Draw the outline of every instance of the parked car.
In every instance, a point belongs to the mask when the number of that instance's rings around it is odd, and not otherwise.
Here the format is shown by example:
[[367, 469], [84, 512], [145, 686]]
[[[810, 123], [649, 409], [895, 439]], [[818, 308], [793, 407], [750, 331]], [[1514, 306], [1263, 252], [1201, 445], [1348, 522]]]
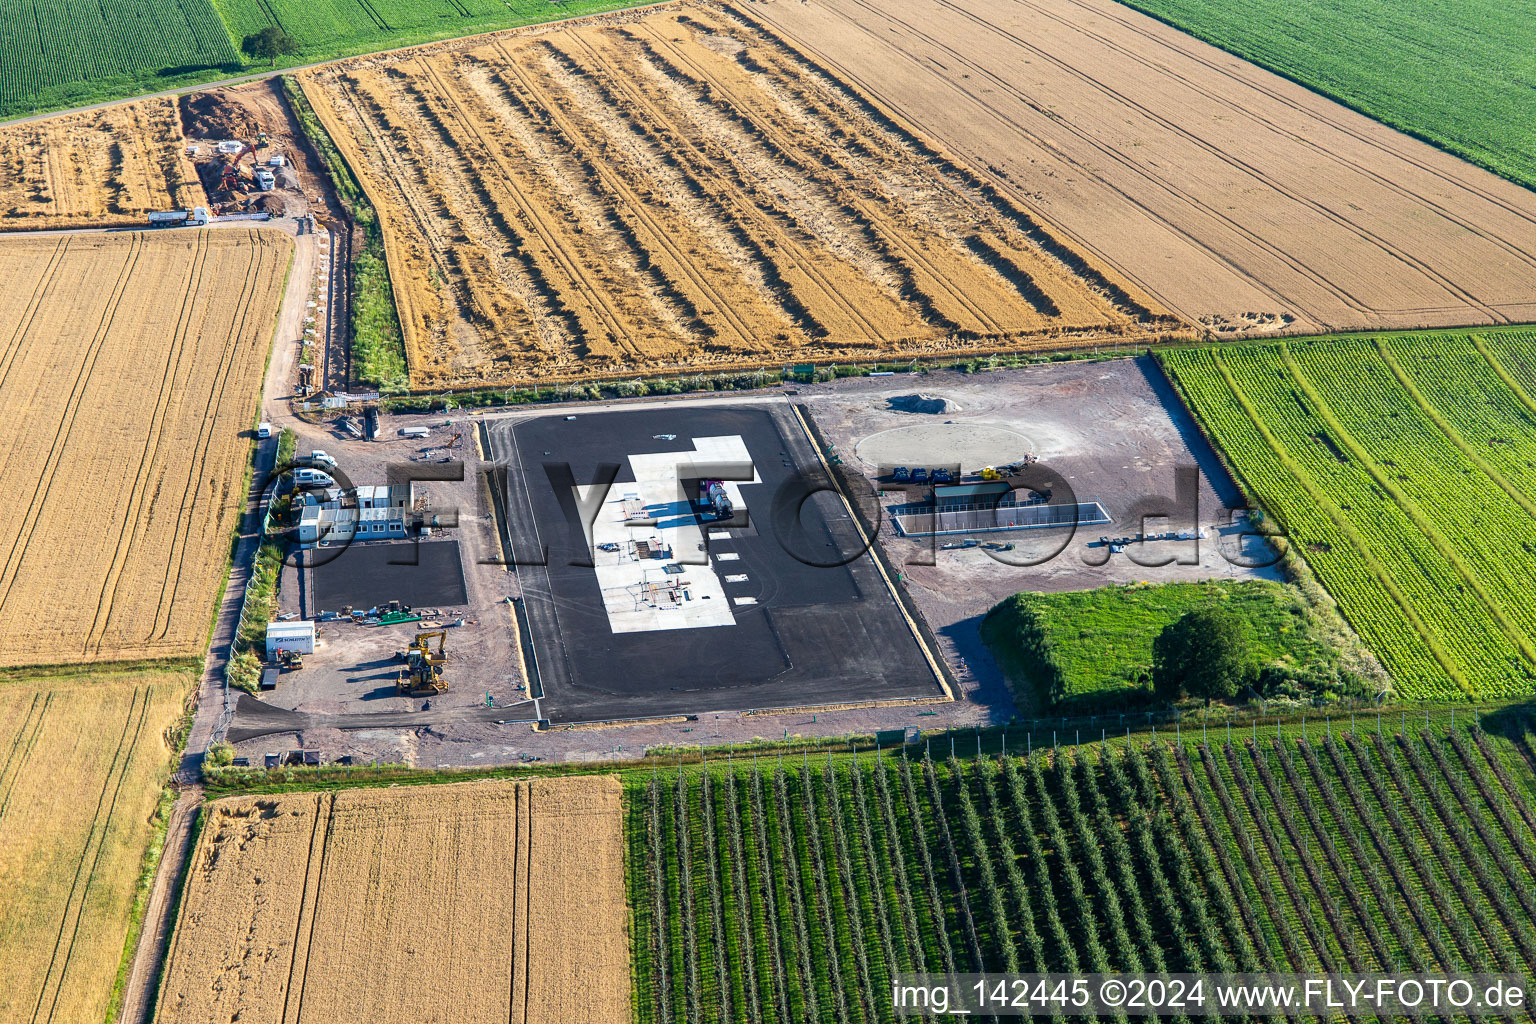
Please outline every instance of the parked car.
[[335, 485], [335, 481], [330, 475], [318, 470], [307, 468], [300, 468], [294, 471], [294, 479], [297, 486], [302, 489], [315, 489], [331, 487]]

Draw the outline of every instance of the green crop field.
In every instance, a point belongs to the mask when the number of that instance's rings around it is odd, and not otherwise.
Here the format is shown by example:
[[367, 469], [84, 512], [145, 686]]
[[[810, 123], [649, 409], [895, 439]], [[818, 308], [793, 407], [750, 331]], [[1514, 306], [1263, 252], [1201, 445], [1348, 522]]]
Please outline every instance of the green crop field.
[[1320, 339], [1273, 344], [1163, 352], [1163, 364], [1253, 500], [1271, 514], [1337, 601], [1343, 613], [1393, 677], [1400, 696], [1427, 699], [1495, 699], [1529, 696], [1536, 676], [1536, 378], [1531, 361], [1536, 332], [1503, 331]]
[[1113, 586], [1087, 591], [1048, 594], [1022, 593], [998, 603], [981, 623], [981, 635], [1015, 685], [1022, 705], [1065, 714], [1130, 708], [1151, 701], [1152, 645], [1159, 632], [1186, 612], [1213, 604], [1228, 608], [1246, 624], [1259, 667], [1273, 670], [1265, 675], [1264, 696], [1340, 695], [1346, 690], [1358, 696], [1369, 696], [1379, 688], [1359, 675], [1370, 671], [1355, 649], [1356, 645], [1330, 608], [1310, 605], [1297, 587], [1267, 580]]
[[1318, 722], [1309, 737], [1209, 736], [1209, 742], [1111, 744], [972, 760], [864, 756], [721, 765], [630, 780], [626, 793], [636, 1021], [893, 1022], [890, 981], [895, 972], [1212, 971], [1448, 972], [1471, 969], [1526, 973], [1536, 968], [1536, 822], [1529, 747], [1463, 727], [1397, 736], [1373, 723], [1352, 736]]
[[278, 59], [278, 68], [635, 6], [653, 0], [168, 0], [163, 5], [146, 0], [106, 0], [88, 5], [75, 0], [0, 0], [0, 119], [179, 87], [268, 69], [268, 61], [243, 58], [239, 42], [269, 25], [281, 26], [293, 39], [298, 51]]
[[174, 83], [193, 69], [240, 65], [240, 57], [210, 0], [102, 0], [88, 4], [73, 0], [0, 0], [0, 116], [16, 116], [37, 107], [44, 109], [156, 88], [162, 78]]
[[1131, 6], [1400, 129], [1416, 135], [1530, 187], [1536, 187], [1536, 2], [1529, 0], [1255, 0], [1121, 0]]
[[638, 5], [649, 0], [432, 0], [214, 0], [233, 37], [239, 40], [269, 25], [278, 25], [293, 37], [301, 50], [293, 64], [561, 19]]

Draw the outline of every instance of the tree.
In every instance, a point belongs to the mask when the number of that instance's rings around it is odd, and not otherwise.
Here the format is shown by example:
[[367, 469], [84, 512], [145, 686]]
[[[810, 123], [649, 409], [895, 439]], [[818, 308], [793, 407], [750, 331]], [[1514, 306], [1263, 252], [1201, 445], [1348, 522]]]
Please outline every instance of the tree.
[[1153, 686], [1158, 695], [1171, 701], [1184, 694], [1204, 698], [1207, 704], [1214, 698], [1230, 698], [1253, 678], [1256, 666], [1246, 625], [1240, 617], [1225, 609], [1211, 607], [1190, 611], [1163, 629], [1153, 643]]
[[298, 43], [280, 27], [275, 25], [269, 25], [258, 32], [245, 36], [242, 42], [242, 51], [252, 58], [269, 60], [269, 66], [275, 66], [275, 62], [278, 57], [298, 52]]

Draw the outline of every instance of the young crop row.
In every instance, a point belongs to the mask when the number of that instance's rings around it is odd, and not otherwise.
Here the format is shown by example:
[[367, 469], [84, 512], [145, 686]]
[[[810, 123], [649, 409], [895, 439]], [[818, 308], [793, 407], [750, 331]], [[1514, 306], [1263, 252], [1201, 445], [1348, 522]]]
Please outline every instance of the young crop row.
[[23, 113], [36, 103], [59, 102], [52, 92], [64, 87], [89, 95], [90, 84], [136, 73], [178, 68], [239, 65], [240, 59], [210, 0], [174, 0], [162, 4], [146, 0], [112, 0], [86, 5], [59, 0], [34, 0], [25, 4], [9, 0], [0, 4], [0, 116]]
[[906, 971], [1528, 971], [1536, 967], [1536, 824], [1529, 790], [1512, 775], [1508, 741], [1479, 733], [1089, 749], [966, 761], [892, 757], [723, 766], [662, 776], [632, 788], [630, 878], [638, 1022], [872, 1022], [897, 1020], [889, 1000], [892, 976]]
[[1485, 699], [1529, 695], [1536, 677], [1536, 502], [1528, 496], [1536, 479], [1536, 405], [1505, 364], [1510, 338], [1461, 334], [1337, 339], [1238, 348], [1170, 351], [1161, 357], [1196, 414], [1250, 494], [1278, 522], [1293, 550], [1307, 560], [1357, 631], [1388, 668], [1402, 696], [1433, 699]]

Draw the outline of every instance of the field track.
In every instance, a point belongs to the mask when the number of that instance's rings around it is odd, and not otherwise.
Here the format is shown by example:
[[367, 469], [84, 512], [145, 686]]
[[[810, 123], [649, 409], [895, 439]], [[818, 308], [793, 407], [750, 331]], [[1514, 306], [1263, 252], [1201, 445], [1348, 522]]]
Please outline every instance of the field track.
[[1536, 321], [1536, 195], [1108, 0], [778, 0], [738, 7], [975, 168], [984, 168], [1001, 191], [1033, 209], [1172, 310], [1221, 334], [1354, 328], [1442, 326]]
[[724, 7], [695, 4], [376, 58], [360, 58], [303, 74], [306, 94], [380, 209], [415, 387], [758, 367], [796, 361], [1063, 347], [1175, 330], [1179, 325], [1125, 281], [1067, 248], [1044, 227], [841, 85]]
[[143, 224], [148, 211], [190, 207], [205, 201], [196, 174], [187, 156], [175, 99], [159, 98], [0, 128], [0, 231]]
[[154, 674], [89, 680], [67, 679], [38, 683], [0, 683], [0, 887], [6, 893], [0, 911], [0, 1021], [67, 1022], [102, 1020], [129, 923], [128, 919], [161, 780], [169, 772], [169, 753], [164, 736], [180, 711], [189, 683], [185, 677]]
[[0, 488], [14, 497], [14, 513], [0, 522], [0, 666], [183, 657], [200, 654], [227, 553], [254, 407], [292, 246], [287, 236], [270, 230], [233, 230], [0, 239], [0, 276], [13, 285], [0, 296], [0, 427], [9, 441], [0, 461]]
[[368, 1020], [380, 1024], [416, 1024], [423, 1021], [607, 1024], [628, 1019], [629, 995], [620, 785], [615, 778], [587, 777], [229, 799], [211, 804], [192, 866], [156, 1019], [164, 1024], [225, 1019], [286, 1021]]

